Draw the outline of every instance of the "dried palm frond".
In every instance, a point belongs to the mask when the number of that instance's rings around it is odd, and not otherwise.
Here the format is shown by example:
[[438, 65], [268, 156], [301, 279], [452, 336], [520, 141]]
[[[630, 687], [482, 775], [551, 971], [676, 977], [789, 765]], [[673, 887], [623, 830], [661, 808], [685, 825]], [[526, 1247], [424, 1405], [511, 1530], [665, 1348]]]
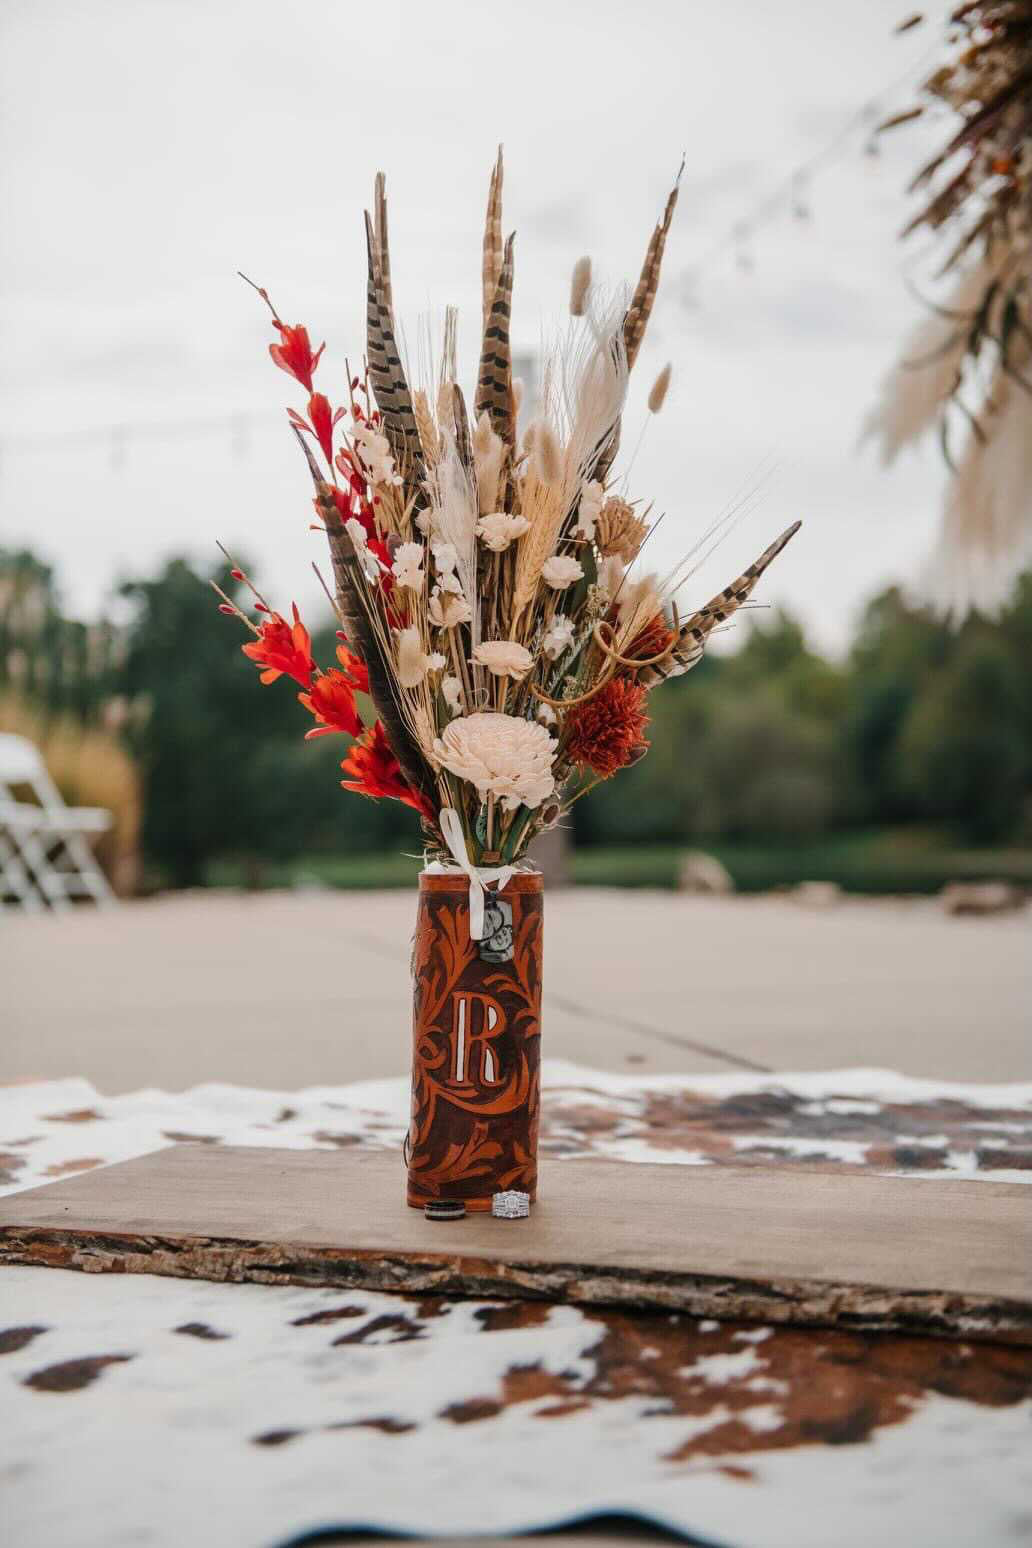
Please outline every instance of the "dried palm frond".
[[1007, 602], [1015, 578], [1032, 560], [1032, 429], [1026, 397], [1016, 384], [1002, 379], [993, 394], [992, 430], [988, 438], [970, 437], [947, 492], [942, 528], [926, 572], [926, 584], [934, 601], [958, 622], [971, 608], [993, 615]]
[[[1024, 504], [1019, 490], [1013, 518], [1002, 511], [990, 442], [1007, 429], [1008, 445], [1000, 452], [999, 471], [1016, 469], [1018, 445], [1032, 441], [1032, 382], [1028, 370], [1032, 332], [1032, 0], [969, 0], [947, 15], [944, 59], [920, 88], [920, 102], [908, 111], [894, 113], [881, 129], [895, 128], [944, 105], [956, 115], [945, 144], [919, 171], [910, 188], [924, 200], [902, 235], [919, 231], [949, 249], [936, 277], [961, 271], [951, 296], [911, 338], [865, 428], [880, 441], [885, 462], [936, 422], [951, 473], [941, 534], [930, 572], [936, 599], [958, 618], [967, 606], [992, 606], [1001, 600], [1028, 552], [1010, 529], [1022, 527]], [[950, 447], [958, 432], [967, 440], [957, 461]], [[1015, 386], [1003, 409], [1002, 382]]]

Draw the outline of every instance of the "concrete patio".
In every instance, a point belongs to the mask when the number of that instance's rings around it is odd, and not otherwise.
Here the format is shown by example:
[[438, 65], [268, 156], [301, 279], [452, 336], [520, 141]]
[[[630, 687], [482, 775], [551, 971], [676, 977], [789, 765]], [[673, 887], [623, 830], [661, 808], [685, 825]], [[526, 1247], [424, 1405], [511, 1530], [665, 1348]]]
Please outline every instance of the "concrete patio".
[[[582, 889], [553, 893], [547, 903], [544, 1011], [545, 1054], [615, 1071], [698, 1073], [737, 1069], [810, 1070], [863, 1065], [952, 1080], [1008, 1081], [1032, 1078], [1032, 912], [984, 919], [948, 917], [934, 901], [842, 901], [820, 908], [786, 897], [703, 899], [673, 894]], [[112, 1094], [150, 1085], [178, 1089], [209, 1079], [280, 1090], [395, 1074], [408, 1069], [409, 1011], [407, 960], [414, 911], [410, 892], [190, 894], [41, 918], [6, 915], [0, 925], [3, 1036], [0, 1040], [0, 1081], [82, 1074]]]

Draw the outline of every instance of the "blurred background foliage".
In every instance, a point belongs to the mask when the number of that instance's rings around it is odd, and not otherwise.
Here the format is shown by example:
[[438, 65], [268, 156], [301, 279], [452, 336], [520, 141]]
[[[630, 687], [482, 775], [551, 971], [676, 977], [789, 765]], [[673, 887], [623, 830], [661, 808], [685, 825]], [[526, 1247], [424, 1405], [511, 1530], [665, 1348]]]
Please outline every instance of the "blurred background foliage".
[[[846, 659], [830, 662], [810, 648], [797, 621], [784, 613], [753, 612], [733, 653], [714, 654], [651, 698], [651, 755], [575, 806], [575, 879], [633, 885], [675, 885], [680, 852], [701, 847], [717, 855], [745, 891], [805, 880], [831, 880], [858, 891], [931, 890], [955, 876], [1032, 876], [1032, 576], [1024, 577], [1009, 608], [994, 622], [974, 615], [956, 631], [888, 589], [867, 606]], [[110, 807], [117, 819], [100, 857], [121, 890], [227, 883], [255, 886], [310, 881], [362, 886], [408, 882], [418, 869], [419, 825], [397, 803], [368, 801], [339, 789], [344, 738], [302, 739], [310, 723], [286, 680], [262, 689], [230, 622], [216, 611], [208, 579], [178, 558], [157, 577], [125, 584], [109, 623], [89, 626], [63, 615], [54, 572], [28, 552], [0, 552], [0, 727], [28, 735], [40, 745], [67, 800]], [[317, 660], [333, 661], [333, 625], [315, 632]], [[211, 572], [231, 595], [235, 584], [225, 571]]]

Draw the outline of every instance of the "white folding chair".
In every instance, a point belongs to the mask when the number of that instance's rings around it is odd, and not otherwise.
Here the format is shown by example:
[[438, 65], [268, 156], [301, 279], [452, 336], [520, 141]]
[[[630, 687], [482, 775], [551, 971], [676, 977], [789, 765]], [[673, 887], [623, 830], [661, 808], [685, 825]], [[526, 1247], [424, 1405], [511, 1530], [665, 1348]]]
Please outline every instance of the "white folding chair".
[[[57, 910], [68, 908], [73, 897], [89, 897], [101, 905], [115, 902], [114, 895], [83, 835], [102, 832], [111, 826], [111, 814], [103, 809], [68, 807], [50, 776], [39, 750], [25, 737], [0, 732], [0, 903], [11, 897], [17, 906], [33, 910], [45, 905]], [[16, 792], [24, 787], [32, 794], [34, 801], [19, 801]]]

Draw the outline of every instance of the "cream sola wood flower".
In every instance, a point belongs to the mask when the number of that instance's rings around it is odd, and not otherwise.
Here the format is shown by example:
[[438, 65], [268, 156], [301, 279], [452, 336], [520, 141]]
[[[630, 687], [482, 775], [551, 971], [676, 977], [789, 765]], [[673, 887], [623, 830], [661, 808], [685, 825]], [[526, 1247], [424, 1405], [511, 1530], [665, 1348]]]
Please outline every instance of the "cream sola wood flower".
[[511, 810], [520, 805], [535, 809], [553, 793], [555, 785], [552, 769], [556, 745], [544, 725], [501, 713], [479, 712], [451, 722], [434, 744], [434, 752], [442, 768], [474, 786], [482, 801], [492, 795], [500, 799], [504, 809]]
[[487, 548], [494, 552], [504, 552], [517, 539], [529, 530], [530, 523], [524, 516], [498, 511], [482, 516], [477, 522], [476, 533]]
[[451, 629], [470, 622], [472, 617], [472, 608], [463, 596], [452, 591], [444, 591], [439, 586], [434, 588], [429, 600], [427, 612], [430, 622], [438, 629]]
[[481, 642], [474, 647], [473, 661], [485, 667], [495, 676], [511, 678], [518, 681], [525, 677], [533, 665], [533, 657], [527, 648], [515, 641], [498, 640]]
[[542, 565], [541, 576], [547, 586], [557, 591], [564, 591], [584, 576], [583, 567], [579, 561], [571, 556], [563, 555], [553, 555]]

